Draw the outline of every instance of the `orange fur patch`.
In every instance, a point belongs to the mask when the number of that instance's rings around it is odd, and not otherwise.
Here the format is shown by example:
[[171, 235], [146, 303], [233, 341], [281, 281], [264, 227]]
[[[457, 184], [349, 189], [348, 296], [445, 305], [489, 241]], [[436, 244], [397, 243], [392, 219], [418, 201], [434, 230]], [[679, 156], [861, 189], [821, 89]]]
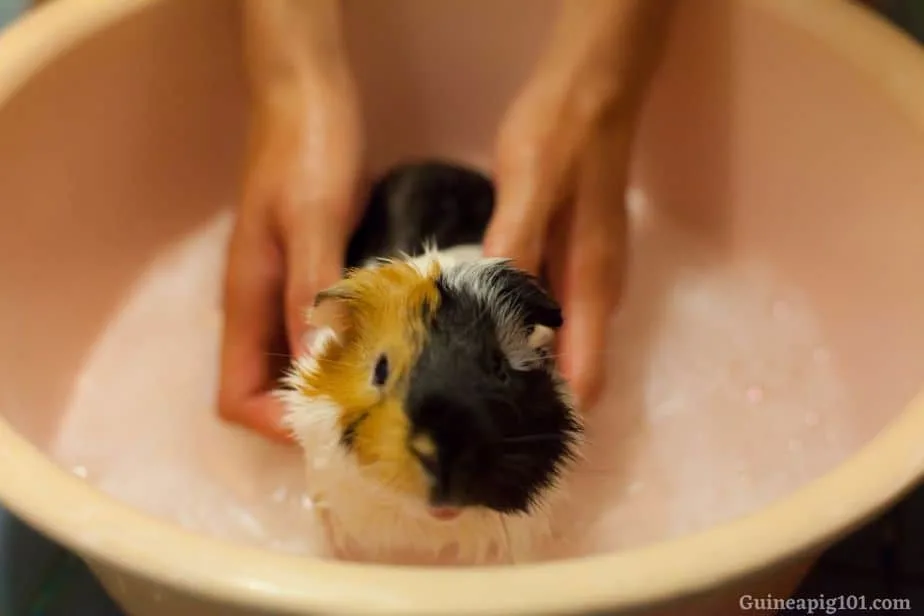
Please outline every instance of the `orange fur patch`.
[[[322, 394], [332, 399], [341, 409], [339, 424], [342, 431], [354, 425], [353, 450], [360, 464], [384, 483], [397, 490], [421, 496], [426, 494], [427, 484], [418, 460], [410, 449], [409, 423], [403, 404], [407, 386], [407, 375], [415, 363], [427, 334], [427, 316], [437, 309], [440, 299], [435, 280], [441, 270], [436, 262], [424, 273], [406, 261], [394, 261], [375, 267], [352, 270], [340, 283], [320, 294], [315, 310], [322, 324], [333, 328], [338, 336], [316, 360], [319, 368], [304, 377], [303, 394], [308, 396]], [[383, 387], [376, 387], [372, 381], [376, 363], [381, 355], [387, 357], [389, 369], [388, 379]]]

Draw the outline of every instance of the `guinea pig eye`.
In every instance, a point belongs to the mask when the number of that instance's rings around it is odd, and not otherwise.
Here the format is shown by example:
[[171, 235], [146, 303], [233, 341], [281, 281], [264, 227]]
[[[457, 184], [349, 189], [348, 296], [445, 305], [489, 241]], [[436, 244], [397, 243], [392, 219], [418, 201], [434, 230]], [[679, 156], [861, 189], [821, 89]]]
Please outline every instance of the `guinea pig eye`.
[[374, 368], [373, 379], [373, 384], [376, 386], [383, 386], [387, 381], [389, 374], [389, 365], [387, 357], [383, 354], [378, 357]]

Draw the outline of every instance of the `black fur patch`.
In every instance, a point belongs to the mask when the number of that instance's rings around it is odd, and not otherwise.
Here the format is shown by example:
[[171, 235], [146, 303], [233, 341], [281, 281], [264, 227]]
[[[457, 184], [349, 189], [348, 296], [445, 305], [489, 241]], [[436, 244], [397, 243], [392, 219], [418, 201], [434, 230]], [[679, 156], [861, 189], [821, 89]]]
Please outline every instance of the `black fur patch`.
[[[559, 398], [553, 380], [545, 369], [517, 370], [510, 366], [499, 344], [491, 314], [475, 298], [443, 287], [441, 303], [431, 322], [428, 339], [410, 376], [406, 407], [414, 430], [428, 435], [436, 444], [437, 464], [432, 472], [432, 504], [448, 506], [481, 506], [507, 513], [528, 512], [544, 490], [554, 482], [560, 468], [569, 458], [571, 441], [580, 429], [571, 411]], [[554, 328], [560, 321], [555, 302], [530, 296], [530, 302], [540, 306], [535, 312], [537, 322]], [[509, 283], [523, 283], [521, 275], [511, 269]]]
[[495, 195], [493, 183], [484, 175], [473, 169], [441, 161], [428, 161], [397, 166], [373, 185], [363, 217], [352, 237], [347, 250], [346, 267], [360, 266], [370, 258], [396, 256], [400, 251], [415, 256], [421, 253], [425, 241], [432, 240], [442, 249], [464, 244], [480, 243], [493, 212]]
[[564, 321], [560, 306], [543, 287], [538, 278], [513, 267], [506, 267], [499, 270], [495, 280], [498, 290], [522, 311], [525, 322], [528, 326], [541, 325], [555, 329], [559, 328], [563, 325]]

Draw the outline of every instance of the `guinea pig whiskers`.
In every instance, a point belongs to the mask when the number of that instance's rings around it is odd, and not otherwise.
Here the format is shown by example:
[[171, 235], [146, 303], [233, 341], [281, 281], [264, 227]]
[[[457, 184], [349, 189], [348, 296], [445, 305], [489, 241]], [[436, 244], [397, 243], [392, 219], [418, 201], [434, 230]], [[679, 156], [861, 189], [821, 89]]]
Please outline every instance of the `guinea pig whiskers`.
[[581, 466], [581, 473], [585, 472], [594, 474], [605, 475], [611, 475], [617, 473], [622, 472], [626, 469], [614, 467], [610, 469], [602, 468], [589, 468], [585, 466]]
[[[356, 368], [361, 368], [366, 364], [358, 362], [356, 363], [337, 361], [324, 357], [315, 357], [314, 359], [317, 363], [343, 367]], [[267, 357], [275, 357], [292, 360], [293, 356], [289, 354], [266, 352]]]
[[334, 360], [325, 357], [321, 357], [314, 360], [320, 365], [325, 365], [342, 367], [351, 368], [362, 368], [368, 364], [361, 362], [346, 362]]
[[[605, 356], [610, 355], [617, 354], [621, 351], [618, 349], [605, 348], [605, 349], [594, 350], [590, 351], [595, 355], [601, 355]], [[563, 356], [561, 353], [549, 353], [545, 356], [550, 359], [557, 359]]]
[[541, 442], [562, 440], [566, 435], [559, 433], [549, 433], [547, 434], [537, 434], [514, 437], [508, 437], [501, 439], [501, 443], [520, 443]]

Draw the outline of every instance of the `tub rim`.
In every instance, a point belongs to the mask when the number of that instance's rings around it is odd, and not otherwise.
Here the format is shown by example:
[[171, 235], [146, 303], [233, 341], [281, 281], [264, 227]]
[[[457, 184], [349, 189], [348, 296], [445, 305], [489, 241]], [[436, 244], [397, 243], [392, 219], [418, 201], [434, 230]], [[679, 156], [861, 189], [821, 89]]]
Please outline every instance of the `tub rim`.
[[[637, 607], [701, 592], [821, 547], [873, 517], [911, 489], [924, 473], [924, 388], [897, 417], [844, 463], [756, 512], [687, 536], [604, 555], [502, 568], [435, 569], [328, 562], [272, 552], [193, 533], [117, 501], [63, 469], [0, 418], [0, 500], [13, 513], [43, 533], [82, 556], [156, 583], [218, 601], [254, 608], [290, 612], [310, 610], [331, 614], [459, 614], [560, 613]], [[908, 37], [865, 8], [842, 0], [737, 0], [750, 2], [816, 39], [866, 75], [892, 103], [924, 133], [924, 80], [907, 78], [909, 72], [924, 75], [924, 52]], [[60, 0], [39, 7], [0, 34], [0, 106], [58, 54], [98, 31], [161, 0]], [[176, 550], [184, 554], [182, 561], [171, 556]]]

